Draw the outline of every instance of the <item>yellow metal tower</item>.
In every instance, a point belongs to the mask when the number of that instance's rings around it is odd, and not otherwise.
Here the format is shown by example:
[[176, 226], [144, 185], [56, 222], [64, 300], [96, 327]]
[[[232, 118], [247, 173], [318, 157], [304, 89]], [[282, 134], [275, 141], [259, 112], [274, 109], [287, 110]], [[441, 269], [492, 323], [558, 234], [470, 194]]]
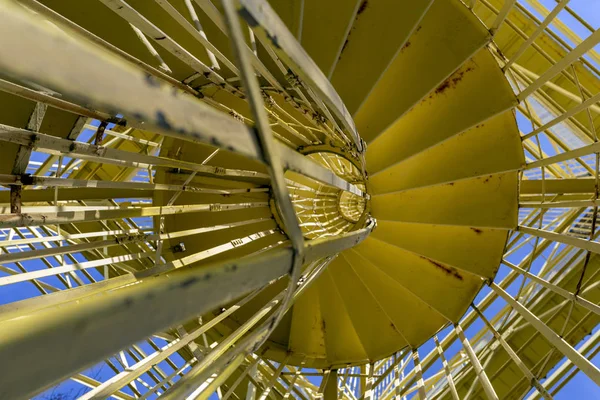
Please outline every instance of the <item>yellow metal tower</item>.
[[598, 351], [600, 245], [596, 228], [600, 174], [600, 149], [596, 127], [600, 119], [600, 31], [570, 7], [566, 1], [509, 0], [0, 0], [0, 236], [0, 399], [18, 399], [68, 390], [84, 399], [208, 399], [348, 399], [550, 399], [579, 371], [600, 386], [600, 369], [591, 361]]

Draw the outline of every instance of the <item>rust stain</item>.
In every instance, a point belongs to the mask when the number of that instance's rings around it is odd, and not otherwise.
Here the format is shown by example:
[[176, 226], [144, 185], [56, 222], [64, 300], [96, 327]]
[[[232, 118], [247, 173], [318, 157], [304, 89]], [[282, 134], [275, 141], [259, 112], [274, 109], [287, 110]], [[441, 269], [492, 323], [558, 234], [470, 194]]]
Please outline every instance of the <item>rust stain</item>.
[[447, 274], [453, 276], [458, 279], [462, 281], [463, 277], [454, 269], [446, 266], [440, 263], [423, 256], [419, 256], [423, 259], [427, 261], [443, 271]]
[[340, 61], [345, 50], [349, 42], [350, 37], [352, 33], [355, 29], [356, 28], [355, 24], [359, 17], [367, 8], [368, 4], [368, 0], [363, 0], [360, 5], [352, 27], [348, 33], [348, 34], [341, 50], [338, 58], [338, 62]]
[[407, 41], [401, 49], [401, 52], [405, 50], [407, 48], [411, 46], [411, 42], [409, 41]]
[[340, 52], [340, 54], [338, 58], [338, 62], [340, 61], [345, 50], [349, 42], [350, 37], [355, 28], [354, 25], [351, 30], [350, 30], [342, 48]]
[[321, 326], [323, 334], [327, 333], [326, 332], [326, 323], [324, 319], [322, 319], [321, 322]]
[[473, 230], [477, 235], [478, 233], [478, 235], [483, 233], [484, 232], [480, 229], [471, 227], [470, 229]]
[[368, 5], [368, 0], [363, 0], [360, 5], [357, 14], [357, 16], [363, 13], [366, 9]]
[[430, 97], [430, 99], [433, 95], [437, 95], [443, 93], [450, 88], [455, 88], [457, 85], [463, 78], [466, 73], [474, 70], [471, 66], [466, 69], [458, 72], [443, 82], [435, 91]]
[[[341, 55], [344, 51], [349, 41], [350, 40], [346, 39], [343, 46], [341, 51], [339, 59], [340, 58], [341, 60]], [[349, 34], [348, 38], [350, 36]]]
[[417, 33], [421, 30], [422, 26], [420, 24], [415, 31], [415, 33]]
[[436, 89], [434, 93], [436, 94], [440, 94], [446, 91], [450, 86], [450, 80], [446, 80], [439, 86]]
[[475, 129], [481, 128], [485, 126], [485, 124], [484, 123], [476, 125]]

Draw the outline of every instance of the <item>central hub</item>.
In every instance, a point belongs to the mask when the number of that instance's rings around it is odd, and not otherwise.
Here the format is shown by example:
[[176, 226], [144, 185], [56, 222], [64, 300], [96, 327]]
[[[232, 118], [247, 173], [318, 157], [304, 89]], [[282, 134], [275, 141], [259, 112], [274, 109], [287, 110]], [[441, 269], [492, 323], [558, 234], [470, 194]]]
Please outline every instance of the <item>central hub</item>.
[[[355, 229], [366, 209], [366, 199], [356, 194], [326, 185], [301, 175], [289, 171], [285, 174], [288, 179], [288, 186], [294, 207], [304, 235], [307, 239], [313, 239], [341, 234]], [[327, 152], [316, 152], [307, 156], [331, 171], [341, 178], [353, 184], [364, 193], [366, 188], [361, 172], [355, 164], [347, 159], [335, 153]]]

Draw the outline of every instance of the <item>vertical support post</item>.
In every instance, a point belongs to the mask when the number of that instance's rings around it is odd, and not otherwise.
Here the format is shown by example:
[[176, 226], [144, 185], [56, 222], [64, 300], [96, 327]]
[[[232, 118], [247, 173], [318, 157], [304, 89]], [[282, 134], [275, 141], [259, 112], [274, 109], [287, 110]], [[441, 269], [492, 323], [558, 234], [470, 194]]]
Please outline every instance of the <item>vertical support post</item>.
[[587, 359], [583, 356], [568, 343], [524, 306], [518, 302], [504, 290], [494, 283], [490, 284], [491, 289], [501, 297], [553, 345], [575, 365], [599, 386], [600, 384], [600, 370]]
[[455, 330], [458, 336], [461, 341], [466, 352], [477, 376], [485, 392], [488, 399], [493, 400], [497, 400], [499, 399], [481, 364], [464, 333], [460, 325], [456, 324], [455, 326]]
[[491, 323], [473, 303], [471, 306], [475, 312], [476, 312], [493, 334], [496, 339], [499, 342], [510, 357], [521, 370], [531, 383], [540, 393], [546, 400], [552, 400], [552, 397], [533, 374], [502, 336]]
[[443, 366], [446, 378], [447, 379], [450, 391], [454, 400], [459, 400], [459, 398], [454, 381], [453, 377], [444, 354], [444, 352], [439, 342], [437, 335], [434, 336], [434, 341]]
[[364, 392], [363, 399], [366, 400], [372, 400], [373, 398], [373, 381], [374, 367], [374, 363], [370, 363], [365, 365], [367, 375], [365, 387], [364, 385]]
[[[33, 147], [32, 145], [20, 145], [18, 149], [11, 173], [14, 175], [20, 176], [26, 173]], [[48, 106], [47, 104], [38, 102], [35, 107], [30, 116], [27, 124], [26, 129], [36, 132], [40, 130]], [[21, 214], [21, 201], [22, 185], [10, 185], [10, 211], [14, 214]]]
[[366, 390], [367, 379], [366, 378], [367, 370], [367, 366], [366, 364], [360, 366], [360, 375], [359, 379], [360, 391], [364, 394]]
[[315, 397], [319, 398], [323, 398], [324, 391], [327, 384], [329, 378], [330, 370], [323, 370], [322, 380], [318, 389], [317, 396]]
[[[395, 399], [400, 399], [400, 380], [401, 374], [400, 370], [403, 366], [403, 360], [400, 360], [400, 365], [399, 367], [398, 362], [394, 368], [394, 376], [393, 387]], [[397, 361], [398, 356], [399, 357], [403, 357], [403, 354], [402, 356], [395, 352], [394, 357], [394, 361]]]
[[424, 381], [418, 351], [415, 347], [412, 350], [412, 356], [414, 364], [414, 369], [416, 374], [418, 391], [419, 396], [420, 400], [426, 400], [426, 394], [424, 385]]
[[338, 396], [338, 369], [331, 369], [323, 392], [324, 400], [337, 400]]

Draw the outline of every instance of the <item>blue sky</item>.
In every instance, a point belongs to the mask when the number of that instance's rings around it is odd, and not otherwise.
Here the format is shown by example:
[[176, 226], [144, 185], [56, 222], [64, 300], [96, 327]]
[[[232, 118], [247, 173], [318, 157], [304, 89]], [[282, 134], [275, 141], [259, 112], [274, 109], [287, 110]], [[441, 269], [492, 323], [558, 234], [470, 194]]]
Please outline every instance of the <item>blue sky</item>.
[[[555, 397], [555, 399], [565, 400], [578, 399], [600, 399], [600, 388], [583, 373], [579, 372], [564, 387]], [[578, 14], [595, 29], [600, 29], [600, 0], [571, 0], [568, 6]], [[591, 32], [583, 27], [563, 10], [558, 17], [582, 38], [587, 37]], [[553, 0], [541, 0], [541, 3], [545, 5], [547, 9], [552, 9], [557, 3]], [[600, 366], [600, 354], [591, 360], [596, 366]], [[522, 127], [522, 131], [529, 132], [531, 129], [530, 125]], [[600, 52], [600, 46], [596, 45], [595, 50]]]

